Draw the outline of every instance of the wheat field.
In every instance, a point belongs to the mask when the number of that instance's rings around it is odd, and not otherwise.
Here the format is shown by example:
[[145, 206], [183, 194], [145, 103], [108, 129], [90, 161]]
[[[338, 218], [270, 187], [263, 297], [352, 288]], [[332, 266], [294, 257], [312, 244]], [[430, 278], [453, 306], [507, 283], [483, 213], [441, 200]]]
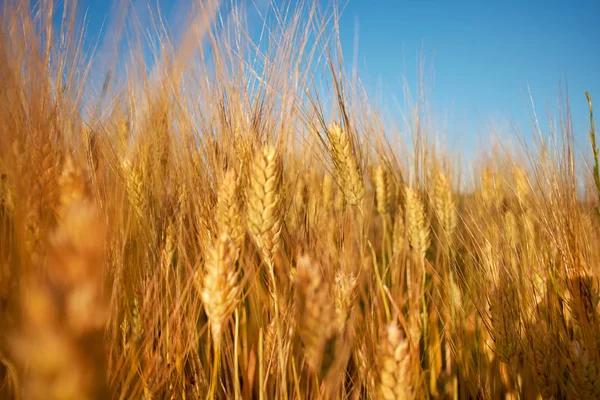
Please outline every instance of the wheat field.
[[124, 16], [113, 23], [114, 44], [94, 53], [83, 45], [86, 33], [74, 1], [65, 1], [60, 12], [54, 2], [9, 0], [1, 8], [0, 57], [0, 399], [468, 399], [600, 399], [600, 312], [599, 308], [600, 214], [597, 209], [600, 184], [591, 97], [588, 93], [591, 166], [577, 173], [582, 158], [575, 146], [568, 113], [558, 129], [543, 130], [533, 144], [512, 150], [499, 146], [462, 164], [457, 154], [434, 143], [424, 98], [418, 97], [405, 112], [405, 124], [389, 125], [358, 79], [346, 70], [339, 45], [338, 9], [324, 10], [311, 1], [274, 9], [275, 18], [265, 19], [259, 41], [251, 35], [242, 5], [224, 11], [216, 1], [197, 2], [189, 12], [190, 26], [178, 40], [164, 33], [158, 17], [153, 27], [160, 40], [144, 48], [144, 28]]

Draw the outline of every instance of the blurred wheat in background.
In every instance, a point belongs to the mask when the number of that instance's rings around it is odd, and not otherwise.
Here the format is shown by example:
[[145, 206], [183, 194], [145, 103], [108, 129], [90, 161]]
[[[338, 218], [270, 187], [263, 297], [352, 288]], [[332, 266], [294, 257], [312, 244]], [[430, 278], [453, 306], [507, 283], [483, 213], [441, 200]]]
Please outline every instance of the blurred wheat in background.
[[[433, 144], [425, 127], [428, 116], [416, 105], [405, 131], [389, 129], [360, 86], [342, 67], [336, 10], [322, 11], [315, 3], [300, 3], [265, 25], [267, 39], [252, 41], [241, 5], [225, 12], [214, 2], [199, 2], [190, 9], [190, 26], [176, 44], [162, 35], [151, 63], [142, 48], [142, 27], [121, 34], [129, 50], [105, 62], [105, 81], [92, 80], [94, 59], [82, 46], [84, 34], [72, 1], [62, 4], [59, 28], [53, 3], [45, 0], [33, 7], [26, 1], [9, 0], [2, 6], [0, 44], [0, 399], [183, 399], [210, 398], [306, 399], [515, 398], [600, 399], [600, 323], [599, 302], [600, 228], [597, 209], [600, 184], [591, 98], [588, 94], [593, 161], [587, 177], [576, 174], [573, 136], [568, 124], [543, 136], [531, 147], [512, 152], [495, 149], [492, 157], [472, 158], [466, 173], [453, 153]], [[411, 144], [398, 142], [408, 134]]]

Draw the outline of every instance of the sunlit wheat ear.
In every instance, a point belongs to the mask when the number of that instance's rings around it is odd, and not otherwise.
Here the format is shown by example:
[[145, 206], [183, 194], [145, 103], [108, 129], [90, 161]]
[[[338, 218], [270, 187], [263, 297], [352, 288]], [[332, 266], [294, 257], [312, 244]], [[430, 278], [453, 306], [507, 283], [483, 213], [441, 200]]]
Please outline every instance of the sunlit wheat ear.
[[443, 173], [439, 172], [436, 176], [433, 198], [434, 206], [437, 217], [443, 231], [446, 243], [449, 244], [455, 230], [457, 222], [457, 215], [451, 189], [447, 179]]
[[401, 252], [405, 249], [406, 245], [406, 231], [405, 216], [404, 207], [398, 206], [396, 211], [396, 215], [394, 220], [393, 231], [392, 233], [393, 237], [393, 241], [392, 246], [393, 254], [397, 254]]
[[298, 314], [298, 329], [304, 348], [306, 361], [315, 374], [323, 376], [333, 361], [336, 337], [338, 332], [336, 324], [336, 314], [334, 302], [330, 295], [328, 286], [324, 280], [318, 265], [311, 260], [306, 254], [298, 258], [295, 282]]
[[348, 320], [350, 317], [355, 305], [355, 301], [358, 295], [358, 278], [353, 274], [337, 271], [335, 278], [335, 308], [338, 326], [342, 329], [347, 325]]
[[364, 188], [355, 152], [348, 134], [337, 124], [333, 124], [327, 129], [328, 145], [328, 149], [336, 170], [338, 182], [347, 202], [352, 205], [359, 205], [364, 197]]
[[426, 218], [423, 204], [415, 191], [409, 187], [405, 187], [406, 211], [406, 221], [409, 243], [419, 259], [423, 259], [430, 245], [430, 235], [429, 224]]
[[412, 366], [409, 342], [401, 331], [396, 322], [391, 322], [384, 329], [379, 340], [377, 362], [379, 373], [379, 377], [378, 388], [380, 397], [387, 400], [408, 399], [413, 399], [411, 371]]
[[175, 230], [173, 222], [169, 221], [166, 228], [164, 236], [164, 244], [161, 250], [161, 266], [168, 272], [170, 268], [176, 248], [175, 234]]
[[[278, 341], [277, 332], [278, 326], [277, 321], [274, 319], [270, 321], [265, 330], [263, 345], [263, 358], [266, 365], [269, 365], [277, 359], [276, 355], [277, 349], [277, 339]], [[272, 375], [276, 372], [276, 369], [271, 367], [269, 370], [269, 374]]]
[[226, 172], [218, 192], [217, 203], [217, 227], [223, 232], [228, 234], [238, 250], [242, 248], [246, 231], [245, 218], [244, 214], [241, 209], [240, 204], [239, 181], [234, 170], [232, 168]]
[[124, 160], [122, 164], [122, 168], [125, 179], [126, 190], [128, 198], [135, 212], [140, 219], [147, 217], [148, 208], [149, 208], [146, 190], [142, 176], [139, 170], [134, 167], [129, 160]]
[[239, 300], [241, 288], [239, 282], [239, 275], [236, 269], [235, 263], [237, 259], [237, 252], [234, 244], [227, 233], [222, 233], [210, 247], [205, 266], [205, 274], [202, 279], [201, 292], [200, 292], [209, 321], [214, 342], [219, 342], [223, 326], [235, 308]]
[[134, 343], [139, 343], [143, 338], [144, 333], [144, 329], [142, 317], [140, 311], [140, 305], [136, 295], [134, 296], [131, 305], [131, 338]]
[[267, 264], [273, 266], [273, 258], [279, 247], [279, 240], [282, 227], [281, 199], [280, 189], [282, 176], [279, 157], [274, 147], [265, 146], [256, 156], [252, 165], [247, 200], [247, 207], [248, 229], [258, 248], [261, 252]]
[[376, 345], [375, 343], [367, 344], [365, 334], [361, 334], [362, 337], [354, 350], [354, 356], [357, 366], [359, 375], [368, 394], [372, 396], [377, 390], [377, 379], [380, 377], [377, 375], [378, 371], [375, 365], [375, 357], [377, 356], [374, 351], [371, 351], [371, 348]]
[[373, 179], [375, 190], [376, 207], [379, 214], [384, 218], [389, 218], [391, 213], [391, 203], [393, 196], [393, 187], [387, 171], [381, 164], [373, 168]]

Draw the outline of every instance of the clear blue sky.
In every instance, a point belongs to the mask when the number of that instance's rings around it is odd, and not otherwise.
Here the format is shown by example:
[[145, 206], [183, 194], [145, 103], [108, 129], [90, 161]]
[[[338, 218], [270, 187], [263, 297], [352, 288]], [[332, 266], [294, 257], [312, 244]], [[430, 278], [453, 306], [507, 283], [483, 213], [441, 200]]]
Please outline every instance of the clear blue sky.
[[[477, 127], [472, 123], [492, 118], [496, 120], [508, 114], [527, 129], [529, 107], [527, 85], [531, 88], [538, 114], [545, 114], [547, 105], [553, 110], [557, 109], [560, 81], [567, 82], [577, 140], [587, 146], [588, 113], [584, 91], [590, 91], [600, 111], [600, 0], [502, 0], [402, 0], [370, 1], [350, 0], [344, 12], [341, 29], [346, 49], [352, 50], [355, 27], [358, 21], [358, 65], [364, 65], [372, 82], [382, 81], [384, 87], [391, 93], [400, 92], [400, 78], [405, 74], [413, 85], [416, 81], [417, 55], [424, 51], [427, 65], [433, 70], [434, 107], [439, 118], [449, 111], [455, 121], [449, 123], [453, 139], [468, 147], [475, 139]], [[464, 123], [466, 132], [460, 136]]]
[[[560, 80], [568, 85], [576, 136], [580, 145], [587, 146], [588, 113], [584, 92], [588, 89], [595, 99], [600, 116], [600, 0], [479, 0], [349, 0], [343, 11], [341, 22], [341, 36], [347, 63], [358, 60], [359, 71], [374, 93], [383, 93], [390, 111], [394, 111], [394, 96], [402, 104], [402, 78], [406, 76], [413, 89], [416, 83], [417, 60], [420, 54], [425, 54], [426, 68], [434, 79], [427, 82], [433, 89], [433, 104], [436, 116], [449, 130], [449, 142], [469, 152], [481, 140], [487, 136], [486, 121], [509, 117], [529, 132], [528, 115], [530, 109], [527, 84], [531, 89], [539, 115], [545, 116], [547, 105], [553, 111], [557, 110]], [[80, 8], [88, 10], [90, 34], [96, 34], [109, 9], [108, 1], [80, 0]], [[181, 7], [174, 7], [167, 0], [152, 0], [160, 2], [167, 20], [175, 21], [181, 18]], [[356, 34], [358, 34], [358, 54], [353, 54]]]

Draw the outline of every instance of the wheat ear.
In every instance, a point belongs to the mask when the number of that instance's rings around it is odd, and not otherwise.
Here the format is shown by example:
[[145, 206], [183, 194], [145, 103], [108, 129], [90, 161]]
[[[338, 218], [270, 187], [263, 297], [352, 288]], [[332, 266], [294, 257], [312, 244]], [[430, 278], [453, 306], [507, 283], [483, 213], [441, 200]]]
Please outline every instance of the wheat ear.
[[247, 202], [247, 208], [248, 228], [257, 246], [261, 252], [269, 268], [273, 268], [273, 257], [279, 247], [279, 240], [282, 227], [280, 188], [282, 178], [280, 161], [275, 148], [266, 145], [256, 156], [251, 171], [249, 192]]
[[359, 205], [364, 197], [364, 186], [361, 177], [356, 156], [349, 135], [337, 124], [333, 124], [327, 130], [327, 135], [329, 142], [328, 150], [334, 164], [337, 174], [338, 182], [344, 195], [346, 201], [352, 205]]
[[449, 246], [457, 223], [457, 218], [456, 211], [451, 189], [446, 177], [443, 173], [439, 172], [436, 176], [433, 197], [434, 208], [444, 236], [445, 246]]
[[240, 295], [239, 275], [236, 269], [235, 264], [237, 257], [237, 252], [234, 244], [230, 237], [227, 233], [222, 233], [215, 241], [210, 248], [205, 265], [205, 274], [202, 281], [201, 297], [209, 320], [214, 341], [218, 343], [224, 323], [234, 310]]
[[409, 187], [405, 188], [407, 230], [409, 242], [416, 255], [420, 260], [424, 259], [426, 253], [430, 245], [430, 234], [429, 225], [425, 215], [424, 207], [417, 193]]
[[328, 286], [324, 280], [318, 265], [307, 256], [303, 255], [298, 258], [295, 283], [296, 289], [299, 320], [299, 334], [304, 345], [306, 361], [314, 373], [322, 377], [330, 366], [334, 356], [327, 350], [332, 348], [331, 343], [335, 340], [339, 327], [335, 324], [336, 312], [333, 300], [330, 295]]
[[238, 180], [234, 169], [230, 169], [226, 173], [220, 186], [217, 197], [217, 225], [222, 232], [228, 234], [232, 241], [239, 251], [243, 243], [245, 234], [245, 226], [244, 215], [241, 209], [239, 199], [240, 199], [239, 192], [240, 189]]
[[391, 322], [386, 326], [381, 335], [378, 352], [378, 358], [379, 380], [378, 386], [380, 397], [387, 400], [392, 400], [409, 399], [413, 398], [411, 375], [411, 369], [412, 367], [409, 342], [404, 336], [396, 322]]
[[387, 172], [381, 164], [373, 168], [373, 179], [375, 190], [376, 207], [379, 214], [384, 218], [389, 218], [391, 214], [391, 201], [393, 197], [393, 189]]
[[[276, 322], [281, 328], [281, 323], [274, 267], [274, 256], [279, 247], [279, 240], [282, 227], [281, 197], [280, 190], [282, 177], [281, 164], [275, 148], [270, 146], [265, 146], [255, 157], [251, 170], [249, 192], [247, 198], [247, 215], [248, 229], [263, 257], [267, 266], [270, 282], [270, 291], [273, 301]], [[287, 399], [286, 364], [283, 349], [283, 336], [280, 329], [276, 329], [278, 342], [279, 364], [282, 380], [283, 396]]]

